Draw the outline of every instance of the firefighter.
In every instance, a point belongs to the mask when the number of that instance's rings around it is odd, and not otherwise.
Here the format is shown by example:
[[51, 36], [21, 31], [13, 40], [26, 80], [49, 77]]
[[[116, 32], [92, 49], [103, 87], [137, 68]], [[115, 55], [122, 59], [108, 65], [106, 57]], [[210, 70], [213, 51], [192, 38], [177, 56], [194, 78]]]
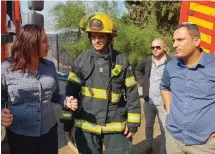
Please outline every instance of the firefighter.
[[76, 128], [75, 139], [79, 152], [83, 154], [102, 154], [102, 148], [104, 143], [106, 153], [111, 154], [126, 154], [130, 153], [132, 144], [132, 136], [137, 132], [137, 128], [140, 124], [140, 113], [141, 109], [137, 86], [131, 67], [125, 55], [113, 49], [113, 39], [116, 35], [116, 32], [114, 24], [112, 20], [107, 14], [100, 12], [94, 13], [82, 20], [86, 23], [79, 24], [85, 26], [80, 28], [87, 32], [88, 36], [93, 48], [83, 53], [77, 58], [69, 75], [66, 87], [66, 96], [72, 96], [79, 100], [79, 107], [77, 111], [72, 113], [70, 109], [64, 109], [62, 112], [62, 119], [64, 119], [64, 130], [69, 136], [74, 120], [74, 125]]

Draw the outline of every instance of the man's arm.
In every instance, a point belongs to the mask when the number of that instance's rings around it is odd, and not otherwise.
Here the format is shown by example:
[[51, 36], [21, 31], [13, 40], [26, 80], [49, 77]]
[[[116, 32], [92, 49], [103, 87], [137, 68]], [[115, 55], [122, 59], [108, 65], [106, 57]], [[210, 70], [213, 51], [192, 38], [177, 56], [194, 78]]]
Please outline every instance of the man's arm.
[[[81, 90], [81, 84], [82, 82], [78, 75], [79, 74], [78, 61], [79, 60], [76, 60], [69, 75], [66, 86], [65, 94], [67, 98], [66, 98], [65, 102], [66, 101], [72, 96], [75, 100], [76, 98], [78, 103], [79, 104], [78, 99], [79, 101], [79, 94]], [[61, 113], [62, 111], [61, 122], [64, 123], [64, 132], [65, 130], [66, 134], [70, 134], [72, 127], [73, 127], [74, 119], [75, 112], [78, 112], [81, 107], [78, 105], [78, 109], [74, 112], [70, 111], [72, 110], [65, 107], [62, 108]]]
[[137, 86], [136, 81], [133, 74], [131, 66], [127, 61], [127, 66], [125, 70], [125, 79], [124, 84], [126, 95], [126, 100], [128, 104], [127, 103], [128, 112], [127, 123], [127, 127], [125, 130], [124, 134], [129, 138], [134, 135], [137, 131], [137, 127], [141, 126], [140, 125], [141, 109], [139, 96]]
[[135, 69], [135, 72], [136, 78], [139, 84], [142, 86], [144, 85], [144, 81], [145, 69], [145, 60], [142, 60], [137, 66]]
[[169, 113], [170, 110], [171, 98], [170, 82], [170, 77], [168, 71], [168, 67], [166, 66], [164, 70], [162, 79], [161, 80], [160, 89], [160, 93], [162, 98], [164, 102], [164, 107], [167, 113]]
[[164, 107], [167, 113], [169, 113], [170, 109], [171, 99], [171, 92], [167, 90], [161, 90], [160, 93], [162, 98], [164, 102]]

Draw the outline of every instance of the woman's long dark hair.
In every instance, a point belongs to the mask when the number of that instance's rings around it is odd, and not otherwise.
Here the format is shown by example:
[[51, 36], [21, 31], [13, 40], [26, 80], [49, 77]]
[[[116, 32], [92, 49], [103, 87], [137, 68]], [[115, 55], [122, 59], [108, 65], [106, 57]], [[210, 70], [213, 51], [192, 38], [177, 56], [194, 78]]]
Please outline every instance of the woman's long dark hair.
[[23, 71], [21, 72], [25, 72], [27, 68], [27, 64], [30, 64], [32, 55], [39, 55], [40, 40], [41, 34], [44, 29], [41, 27], [37, 25], [31, 24], [26, 24], [28, 25], [24, 25], [16, 36], [16, 37], [11, 48], [11, 53], [12, 67], [12, 71], [21, 70]]

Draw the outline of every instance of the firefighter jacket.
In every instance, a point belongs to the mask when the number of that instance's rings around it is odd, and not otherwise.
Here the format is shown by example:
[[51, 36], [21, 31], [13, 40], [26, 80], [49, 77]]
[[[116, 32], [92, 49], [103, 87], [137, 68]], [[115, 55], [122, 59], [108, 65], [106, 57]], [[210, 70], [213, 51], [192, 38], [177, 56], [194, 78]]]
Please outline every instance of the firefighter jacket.
[[[64, 121], [64, 130], [67, 131], [71, 130], [72, 124], [72, 120], [74, 117], [74, 123], [75, 127], [91, 133], [101, 134], [102, 133], [116, 133], [123, 132], [127, 124], [129, 131], [135, 133], [137, 130], [137, 128], [140, 124], [140, 114], [141, 110], [140, 103], [136, 81], [132, 71], [132, 68], [124, 54], [122, 54], [118, 51], [112, 50], [112, 57], [111, 54], [105, 56], [98, 53], [93, 49], [91, 49], [86, 52], [80, 55], [76, 60], [72, 69], [69, 75], [66, 87], [66, 96], [73, 96], [78, 99], [79, 105], [78, 110], [73, 113], [73, 116], [71, 116], [72, 112], [71, 110], [62, 109], [62, 118]], [[112, 69], [110, 65], [114, 63], [112, 66]]]

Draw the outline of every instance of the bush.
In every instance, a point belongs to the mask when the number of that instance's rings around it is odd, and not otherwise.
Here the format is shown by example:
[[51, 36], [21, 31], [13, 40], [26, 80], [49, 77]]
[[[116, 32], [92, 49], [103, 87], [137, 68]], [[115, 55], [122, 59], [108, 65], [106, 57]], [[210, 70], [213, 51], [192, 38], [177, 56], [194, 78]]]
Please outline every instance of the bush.
[[76, 43], [72, 44], [64, 44], [63, 47], [72, 55], [72, 59], [74, 60], [83, 52], [87, 50], [91, 47], [91, 45], [89, 41], [88, 36], [85, 34], [84, 33], [82, 37], [81, 35], [81, 39], [79, 39]]
[[144, 58], [145, 58], [150, 55], [151, 55], [151, 44], [154, 39], [158, 37], [161, 37], [167, 42], [168, 46], [168, 47], [172, 46], [172, 41], [171, 37], [167, 35], [162, 37], [160, 33], [159, 32], [156, 28], [156, 25], [147, 26], [143, 29], [137, 26], [132, 24], [128, 25], [120, 21], [117, 22], [118, 35], [114, 43], [114, 48], [126, 54], [128, 58], [130, 63], [135, 66], [137, 64]]

